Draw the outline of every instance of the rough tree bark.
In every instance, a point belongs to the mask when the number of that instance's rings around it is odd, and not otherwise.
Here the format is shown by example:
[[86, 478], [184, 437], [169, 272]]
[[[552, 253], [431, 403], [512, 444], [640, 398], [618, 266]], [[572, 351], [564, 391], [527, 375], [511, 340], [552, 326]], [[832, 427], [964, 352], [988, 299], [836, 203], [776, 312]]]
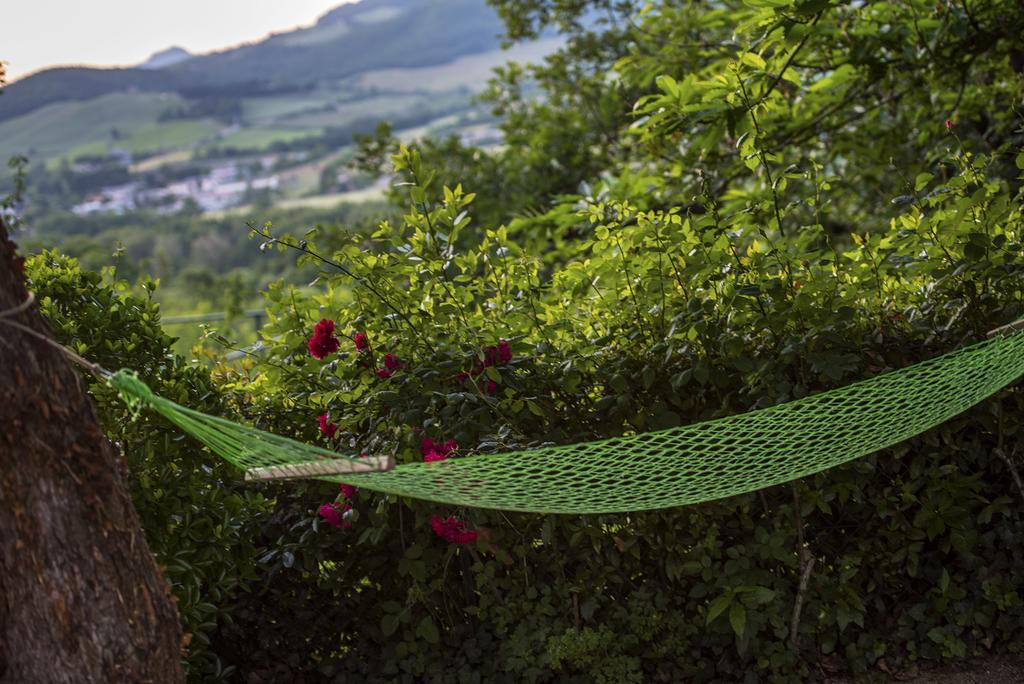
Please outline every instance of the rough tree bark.
[[[182, 682], [180, 625], [170, 589], [150, 552], [125, 486], [120, 457], [102, 433], [82, 379], [58, 350], [24, 332], [0, 323], [0, 682]], [[0, 312], [13, 308], [27, 299], [21, 262], [0, 221]], [[45, 320], [32, 308], [10, 319], [50, 336]]]

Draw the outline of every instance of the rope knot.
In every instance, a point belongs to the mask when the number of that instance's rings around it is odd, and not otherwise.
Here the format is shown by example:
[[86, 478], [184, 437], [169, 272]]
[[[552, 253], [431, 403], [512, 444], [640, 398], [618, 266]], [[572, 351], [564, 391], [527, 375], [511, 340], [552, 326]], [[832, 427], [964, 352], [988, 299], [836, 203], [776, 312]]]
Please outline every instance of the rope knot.
[[121, 398], [132, 410], [136, 417], [143, 407], [152, 405], [155, 398], [153, 391], [139, 378], [136, 372], [125, 369], [121, 369], [110, 376], [107, 383], [119, 393]]

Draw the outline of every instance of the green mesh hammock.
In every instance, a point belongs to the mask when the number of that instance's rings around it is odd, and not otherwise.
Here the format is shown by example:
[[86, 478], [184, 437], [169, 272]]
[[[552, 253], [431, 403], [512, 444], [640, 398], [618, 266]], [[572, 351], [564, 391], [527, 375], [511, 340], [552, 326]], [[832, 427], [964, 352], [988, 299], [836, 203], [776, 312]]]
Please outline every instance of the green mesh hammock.
[[729, 497], [814, 474], [903, 441], [941, 423], [997, 392], [1024, 373], [1024, 332], [1003, 335], [906, 368], [778, 406], [686, 426], [598, 441], [395, 466], [390, 458], [363, 459], [338, 454], [185, 408], [154, 394], [130, 372], [118, 371], [108, 380], [133, 407], [149, 406], [245, 472], [248, 479], [308, 477], [352, 484], [371, 490], [454, 505], [545, 513], [608, 513], [672, 507]]

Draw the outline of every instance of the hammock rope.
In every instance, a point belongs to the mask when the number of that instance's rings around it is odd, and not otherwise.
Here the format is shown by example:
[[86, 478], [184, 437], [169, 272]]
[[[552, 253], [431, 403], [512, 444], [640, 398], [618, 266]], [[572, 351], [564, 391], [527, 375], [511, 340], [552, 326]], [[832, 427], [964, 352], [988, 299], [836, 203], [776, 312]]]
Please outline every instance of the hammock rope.
[[157, 395], [131, 371], [121, 370], [110, 375], [107, 381], [119, 394], [136, 415], [145, 407], [151, 408], [182, 430], [202, 443], [224, 459], [245, 471], [246, 479], [292, 479], [337, 474], [377, 472], [394, 468], [394, 459], [390, 457], [376, 457], [362, 458], [352, 455], [344, 455], [190, 409]]
[[724, 418], [658, 431], [590, 442], [395, 466], [391, 458], [364, 459], [335, 453], [183, 407], [155, 394], [130, 371], [118, 371], [107, 380], [136, 411], [147, 405], [231, 463], [246, 471], [248, 480], [308, 477], [356, 485], [370, 490], [453, 505], [541, 513], [608, 513], [665, 508], [704, 502], [745, 493], [814, 474], [896, 444], [936, 426], [996, 393], [1024, 374], [1024, 334], [1013, 324], [988, 340], [917, 364], [784, 404]]

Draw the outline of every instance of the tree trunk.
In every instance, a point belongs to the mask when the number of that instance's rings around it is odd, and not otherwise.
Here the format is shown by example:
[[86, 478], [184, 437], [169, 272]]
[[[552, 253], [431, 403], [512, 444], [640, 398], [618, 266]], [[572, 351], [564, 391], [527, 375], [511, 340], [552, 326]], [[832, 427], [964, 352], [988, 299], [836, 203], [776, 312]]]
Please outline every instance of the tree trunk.
[[[125, 485], [120, 456], [103, 435], [82, 378], [58, 350], [23, 331], [0, 322], [0, 683], [114, 682], [182, 682], [180, 625], [170, 588], [150, 552]], [[0, 221], [0, 312], [13, 308], [27, 299], [21, 262]], [[8, 318], [50, 337], [46, 322], [33, 308]]]

